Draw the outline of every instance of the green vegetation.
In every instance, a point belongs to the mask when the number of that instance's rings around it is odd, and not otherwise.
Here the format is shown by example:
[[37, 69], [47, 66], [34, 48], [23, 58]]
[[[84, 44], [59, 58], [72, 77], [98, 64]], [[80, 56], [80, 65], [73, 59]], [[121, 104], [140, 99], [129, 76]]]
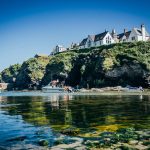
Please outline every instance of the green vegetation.
[[52, 56], [49, 62], [46, 67], [46, 73], [42, 81], [42, 85], [43, 84], [47, 85], [52, 79], [59, 79], [60, 81], [64, 81], [73, 67], [72, 65], [72, 61], [76, 58], [77, 54], [78, 53], [72, 52], [64, 52], [66, 53], [62, 53], [55, 55], [53, 58]]
[[10, 83], [14, 82], [13, 79], [14, 78], [15, 79], [20, 70], [21, 65], [17, 64], [16, 64], [14, 65], [13, 65], [8, 68], [4, 69], [1, 73], [1, 79], [3, 82]]
[[20, 69], [20, 71], [17, 76], [16, 83], [16, 87], [23, 88], [21, 89], [26, 88], [32, 88], [37, 87], [39, 86], [42, 79], [45, 73], [45, 68], [48, 63], [50, 59], [49, 57], [39, 57], [37, 58], [32, 58], [28, 60], [23, 63]]
[[53, 56], [45, 57], [32, 58], [26, 61], [21, 65], [14, 65], [4, 70], [0, 75], [0, 80], [5, 82], [12, 83], [12, 80], [15, 76], [16, 80], [14, 84], [14, 87], [21, 89], [38, 87], [39, 89], [43, 85], [47, 85], [51, 80], [55, 79], [59, 79], [59, 81], [62, 81], [67, 85], [92, 88], [92, 87], [115, 86], [120, 85], [125, 86], [127, 85], [148, 87], [150, 76], [150, 42], [137, 42], [133, 43], [123, 43], [115, 44], [94, 48], [78, 50], [73, 50], [60, 53]]

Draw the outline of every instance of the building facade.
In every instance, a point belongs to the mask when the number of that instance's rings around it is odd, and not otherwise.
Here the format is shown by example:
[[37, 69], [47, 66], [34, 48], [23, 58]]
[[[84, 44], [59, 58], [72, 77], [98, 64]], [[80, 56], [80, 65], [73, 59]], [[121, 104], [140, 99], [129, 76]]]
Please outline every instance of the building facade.
[[80, 49], [82, 49], [94, 47], [98, 47], [103, 45], [107, 45], [115, 43], [128, 42], [145, 41], [150, 41], [150, 35], [147, 31], [144, 24], [143, 25], [142, 23], [141, 28], [134, 28], [128, 32], [125, 28], [123, 33], [119, 34], [116, 33], [115, 29], [113, 29], [111, 33], [108, 31], [106, 31], [102, 33], [95, 35], [88, 35], [86, 39], [85, 37], [79, 44], [77, 43], [72, 43], [70, 47], [66, 49], [61, 45], [57, 45], [53, 50], [51, 53], [51, 55], [69, 50]]
[[128, 42], [143, 41], [148, 41], [150, 37], [150, 36], [146, 29], [144, 23], [143, 25], [142, 23], [141, 28], [134, 28], [130, 31], [124, 30], [124, 33], [119, 34], [118, 36], [119, 42]]
[[143, 25], [142, 23], [141, 28], [134, 28], [130, 31], [128, 31], [125, 29], [124, 28], [124, 32], [120, 34], [117, 34], [115, 31], [115, 29], [112, 30], [112, 33], [110, 33], [107, 31], [104, 32], [96, 35], [88, 35], [88, 37], [82, 40], [80, 44], [79, 43], [79, 48], [81, 49], [93, 47], [97, 47], [103, 45], [107, 45], [115, 43], [124, 42], [128, 42], [145, 41], [150, 41], [150, 36], [146, 29], [144, 23]]
[[107, 31], [104, 32], [96, 35], [88, 35], [88, 37], [82, 40], [82, 41], [79, 46], [80, 48], [80, 49], [93, 47], [97, 47], [102, 45], [106, 45], [115, 43], [115, 42], [111, 34]]
[[66, 48], [61, 45], [56, 45], [56, 46], [51, 53], [51, 55], [55, 55], [54, 54], [66, 51]]

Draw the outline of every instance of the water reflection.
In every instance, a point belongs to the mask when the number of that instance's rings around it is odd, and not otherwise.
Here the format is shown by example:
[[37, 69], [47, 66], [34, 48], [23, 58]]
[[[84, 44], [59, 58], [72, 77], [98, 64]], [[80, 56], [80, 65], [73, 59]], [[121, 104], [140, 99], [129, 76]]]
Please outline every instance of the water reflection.
[[[95, 128], [99, 127], [110, 126], [131, 126], [137, 128], [150, 128], [150, 97], [148, 96], [95, 96], [87, 95], [89, 96], [69, 95], [53, 95], [47, 97], [35, 96], [29, 97], [23, 96], [25, 97], [5, 97], [5, 102], [3, 106], [1, 104], [1, 110], [6, 111], [10, 115], [16, 115], [16, 116], [20, 115], [24, 121], [32, 124], [37, 126], [41, 126], [46, 125], [51, 127], [56, 130], [60, 130], [71, 126], [82, 129]], [[1, 96], [0, 101], [2, 103], [3, 99]]]

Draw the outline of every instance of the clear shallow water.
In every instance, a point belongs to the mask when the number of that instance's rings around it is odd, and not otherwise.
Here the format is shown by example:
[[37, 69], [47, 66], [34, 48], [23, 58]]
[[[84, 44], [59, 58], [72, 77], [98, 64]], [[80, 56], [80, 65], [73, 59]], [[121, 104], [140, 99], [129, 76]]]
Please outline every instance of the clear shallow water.
[[17, 137], [22, 137], [25, 144], [33, 144], [37, 145], [37, 141], [41, 139], [46, 139], [50, 141], [50, 144], [53, 144], [54, 139], [58, 136], [57, 134], [69, 128], [72, 128], [78, 131], [78, 136], [85, 137], [89, 132], [93, 131], [97, 132], [108, 131], [114, 131], [122, 127], [133, 127], [139, 130], [150, 129], [150, 96], [130, 95], [116, 95], [112, 96], [102, 95], [73, 95], [61, 94], [63, 95], [55, 94], [46, 94], [38, 92], [8, 92], [0, 94], [0, 146], [11, 146], [11, 144], [17, 143], [21, 142], [13, 139]]

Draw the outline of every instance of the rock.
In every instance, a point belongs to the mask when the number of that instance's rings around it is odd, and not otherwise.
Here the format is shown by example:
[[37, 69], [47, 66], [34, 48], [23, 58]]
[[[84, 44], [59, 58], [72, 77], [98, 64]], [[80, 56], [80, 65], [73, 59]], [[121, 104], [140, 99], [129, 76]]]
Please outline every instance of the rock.
[[51, 147], [51, 150], [58, 150], [71, 149], [84, 150], [86, 149], [84, 145], [82, 145], [83, 140], [80, 138], [72, 138], [70, 139], [75, 141], [74, 142], [70, 144], [61, 144]]
[[94, 92], [103, 92], [104, 90], [97, 88], [92, 88], [91, 91]]
[[150, 146], [150, 140], [145, 140], [144, 142], [143, 140], [143, 145], [148, 146]]
[[28, 137], [26, 136], [18, 136], [20, 137], [16, 137], [6, 140], [11, 142], [14, 141], [23, 141]]
[[126, 145], [123, 145], [119, 147], [121, 150], [135, 150], [137, 149]]
[[49, 142], [47, 140], [43, 139], [42, 139], [38, 141], [38, 144], [41, 146], [48, 146], [49, 144]]
[[80, 131], [76, 128], [72, 127], [73, 128], [68, 128], [59, 132], [62, 134], [69, 135], [77, 135], [79, 132]]
[[146, 146], [138, 144], [139, 145], [135, 145], [135, 148], [139, 150], [148, 150], [148, 146]]
[[138, 143], [140, 141], [135, 140], [131, 140], [130, 142], [129, 140], [129, 144], [134, 145]]
[[4, 147], [0, 146], [0, 150], [8, 150]]

